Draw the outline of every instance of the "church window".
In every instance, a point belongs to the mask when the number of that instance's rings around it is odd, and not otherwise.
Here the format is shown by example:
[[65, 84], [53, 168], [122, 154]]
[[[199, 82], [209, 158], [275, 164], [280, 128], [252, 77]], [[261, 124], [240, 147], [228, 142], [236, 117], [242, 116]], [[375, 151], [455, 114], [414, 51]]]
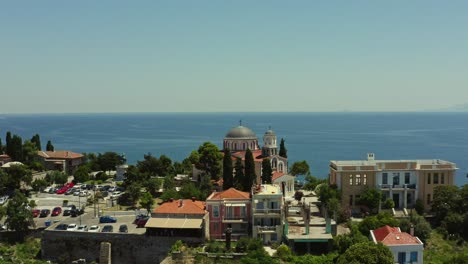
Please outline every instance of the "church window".
[[363, 185], [367, 185], [367, 176], [365, 173], [363, 176]]
[[281, 163], [279, 163], [279, 171], [282, 172], [283, 172], [283, 164]]
[[361, 176], [362, 175], [358, 174], [356, 176], [356, 185], [361, 185]]
[[353, 174], [349, 175], [349, 185], [353, 185], [353, 175], [351, 175]]

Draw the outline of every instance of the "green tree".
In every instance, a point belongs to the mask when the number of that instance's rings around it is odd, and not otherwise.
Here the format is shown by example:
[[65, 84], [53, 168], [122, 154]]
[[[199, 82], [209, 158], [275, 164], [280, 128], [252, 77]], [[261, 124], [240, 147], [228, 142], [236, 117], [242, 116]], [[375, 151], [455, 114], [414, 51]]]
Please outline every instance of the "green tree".
[[133, 165], [130, 165], [127, 169], [126, 173], [124, 175], [125, 177], [123, 185], [126, 187], [127, 187], [133, 184], [134, 183], [141, 183], [149, 180], [150, 178], [149, 174], [145, 173], [141, 173], [137, 167]]
[[206, 200], [206, 199], [213, 191], [213, 185], [212, 185], [210, 177], [207, 175], [203, 174], [200, 176], [201, 178], [198, 188], [200, 189], [200, 200]]
[[36, 144], [28, 140], [26, 140], [23, 145], [22, 148], [23, 154], [22, 152], [23, 161], [25, 164], [30, 165], [34, 162], [38, 149], [37, 150]]
[[351, 224], [349, 228], [350, 228], [350, 233], [336, 236], [333, 239], [333, 247], [340, 255], [345, 253], [352, 245], [359, 243], [368, 241], [368, 238], [361, 233], [358, 228], [356, 224]]
[[11, 154], [9, 154], [12, 159], [16, 161], [23, 161], [23, 148], [22, 139], [21, 137], [17, 135], [13, 135], [13, 136], [11, 139], [10, 147], [11, 149]]
[[340, 199], [340, 195], [338, 189], [336, 185], [329, 185], [324, 183], [317, 186], [315, 190], [319, 198], [319, 200], [323, 203], [321, 204], [327, 205], [332, 198]]
[[245, 173], [242, 184], [242, 191], [246, 192], [250, 192], [251, 189], [256, 179], [255, 169], [255, 165], [253, 155], [250, 149], [247, 149], [245, 156], [245, 164], [244, 173]]
[[179, 192], [179, 196], [182, 198], [186, 199], [190, 199], [193, 197], [195, 197], [197, 199], [201, 199], [202, 195], [201, 194], [200, 188], [199, 190], [192, 182], [188, 182], [182, 186]]
[[384, 208], [389, 209], [391, 209], [395, 207], [395, 201], [394, 203], [393, 199], [389, 198], [387, 198], [384, 203]]
[[348, 248], [348, 250], [338, 258], [337, 264], [393, 264], [394, 262], [393, 256], [389, 248], [380, 243], [376, 244], [372, 242], [368, 241], [355, 244]]
[[160, 190], [162, 188], [163, 180], [159, 178], [151, 178], [143, 182], [143, 186], [152, 196], [156, 196], [157, 194]]
[[26, 185], [30, 185], [32, 181], [32, 173], [26, 166], [22, 165], [13, 165], [8, 168], [4, 168], [7, 176], [5, 179], [2, 179], [4, 186], [11, 190], [15, 189], [19, 189], [21, 188], [21, 184], [22, 182], [26, 184]]
[[100, 169], [104, 171], [108, 171], [115, 170], [116, 166], [119, 165], [123, 164], [123, 157], [115, 152], [106, 152], [103, 154], [98, 154], [97, 158], [97, 162], [99, 165]]
[[203, 170], [210, 176], [212, 180], [218, 180], [221, 172], [221, 164], [222, 156], [217, 146], [210, 142], [206, 142], [198, 148], [199, 159], [196, 165], [197, 169]]
[[4, 146], [3, 148], [1, 137], [0, 139], [0, 155], [4, 153]]
[[10, 131], [9, 130], [6, 134], [6, 141], [5, 150], [6, 154], [10, 156], [10, 158], [13, 151], [12, 146], [13, 148], [12, 144], [11, 139], [12, 141], [12, 136]]
[[6, 209], [7, 218], [5, 222], [8, 226], [12, 230], [16, 231], [20, 239], [23, 240], [26, 234], [30, 227], [34, 226], [34, 223], [30, 208], [35, 207], [34, 201], [29, 202], [27, 198], [20, 192], [16, 191], [12, 198], [9, 202]]
[[158, 175], [165, 176], [170, 175], [175, 176], [173, 164], [172, 166], [172, 160], [168, 157], [164, 155], [161, 155], [159, 158], [159, 162]]
[[376, 212], [382, 199], [382, 195], [381, 192], [374, 188], [369, 188], [367, 187], [361, 194], [360, 198], [356, 201], [361, 205], [367, 206], [371, 212]]
[[237, 157], [236, 160], [234, 168], [235, 170], [235, 175], [233, 180], [233, 184], [236, 189], [241, 190], [243, 189], [242, 184], [242, 183], [244, 180], [244, 167], [242, 163], [242, 161], [240, 157]]
[[411, 213], [409, 218], [404, 218], [400, 219], [400, 221], [399, 226], [402, 232], [410, 233], [411, 231], [411, 226], [415, 227], [414, 228], [414, 235], [418, 237], [425, 245], [427, 241], [428, 241], [431, 235], [432, 229], [430, 225], [425, 219], [423, 216], [413, 213]]
[[232, 157], [229, 149], [227, 147], [225, 150], [224, 148], [223, 165], [223, 189], [226, 190], [234, 186], [233, 178], [233, 174]]
[[290, 248], [287, 245], [283, 244], [277, 248], [275, 255], [283, 261], [290, 261], [293, 259], [294, 255]]
[[152, 195], [150, 193], [146, 192], [142, 194], [140, 200], [140, 205], [147, 210], [148, 214], [152, 213], [151, 212], [151, 210], [154, 204], [154, 200]]
[[126, 192], [128, 196], [128, 198], [132, 206], [134, 206], [141, 196], [141, 190], [142, 186], [138, 183], [134, 183], [126, 188]]
[[38, 179], [34, 180], [31, 184], [31, 185], [34, 191], [38, 192], [39, 191], [46, 187], [48, 184], [46, 180], [44, 179]]
[[36, 134], [32, 137], [31, 142], [35, 144], [37, 150], [40, 151], [41, 149], [41, 143], [39, 134]]
[[37, 161], [34, 161], [29, 164], [29, 168], [34, 171], [38, 171], [40, 172], [45, 170], [45, 169], [42, 163]]
[[273, 172], [272, 171], [270, 159], [266, 158], [262, 160], [262, 176], [261, 176], [263, 184], [264, 183], [271, 184], [272, 182], [272, 176]]
[[310, 174], [310, 168], [308, 164], [305, 160], [303, 160], [293, 163], [293, 164], [290, 171], [290, 174], [295, 176], [296, 175], [306, 175]]
[[280, 142], [280, 145], [279, 156], [286, 158], [287, 158], [287, 150], [285, 146], [285, 140], [282, 138]]
[[370, 232], [370, 230], [374, 230], [381, 227], [386, 225], [394, 227], [396, 227], [399, 225], [399, 221], [395, 219], [392, 215], [386, 212], [384, 212], [373, 216], [369, 216], [365, 217], [363, 221], [360, 222], [358, 226], [361, 233], [366, 236], [369, 236]]
[[434, 187], [434, 193], [433, 200], [431, 206], [431, 210], [434, 214], [436, 220], [439, 225], [447, 215], [452, 212], [459, 212], [458, 210], [463, 207], [462, 204], [462, 197], [460, 192], [457, 186], [449, 185], [442, 185]]
[[320, 184], [325, 183], [328, 181], [325, 179], [319, 179], [316, 177], [311, 175], [307, 175], [305, 178], [306, 183], [305, 184], [303, 187], [305, 190], [315, 190], [315, 188]]
[[160, 199], [166, 202], [170, 200], [170, 199], [174, 199], [175, 200], [180, 198], [180, 197], [179, 193], [174, 189], [176, 188], [168, 188], [170, 189], [165, 189], [161, 196], [160, 195]]
[[423, 215], [425, 211], [425, 208], [424, 203], [421, 199], [417, 199], [415, 203], [415, 209], [416, 211], [419, 215]]
[[54, 151], [54, 147], [50, 140], [47, 142], [46, 149], [46, 151]]
[[48, 173], [47, 172], [45, 179], [48, 183], [53, 184], [53, 183], [58, 184], [66, 184], [64, 183], [68, 182], [68, 177], [65, 173], [58, 171], [53, 171]]
[[163, 181], [163, 186], [165, 190], [167, 189], [171, 189], [175, 188], [175, 185], [174, 178], [170, 176], [166, 176]]
[[90, 174], [89, 176], [90, 171], [89, 167], [85, 165], [83, 165], [79, 167], [78, 168], [74, 173], [73, 175], [75, 180], [82, 183], [88, 181], [90, 178]]
[[141, 173], [145, 173], [151, 176], [158, 176], [159, 164], [159, 160], [150, 153], [144, 155], [144, 160], [142, 161], [138, 161], [136, 166]]

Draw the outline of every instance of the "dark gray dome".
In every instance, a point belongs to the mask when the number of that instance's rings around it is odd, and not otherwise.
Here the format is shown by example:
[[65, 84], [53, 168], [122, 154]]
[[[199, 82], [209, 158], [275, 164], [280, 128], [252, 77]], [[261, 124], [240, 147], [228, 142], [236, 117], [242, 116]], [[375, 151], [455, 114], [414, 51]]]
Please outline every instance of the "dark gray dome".
[[246, 127], [242, 126], [238, 126], [238, 127], [233, 128], [226, 134], [225, 138], [257, 138], [256, 134], [250, 129]]

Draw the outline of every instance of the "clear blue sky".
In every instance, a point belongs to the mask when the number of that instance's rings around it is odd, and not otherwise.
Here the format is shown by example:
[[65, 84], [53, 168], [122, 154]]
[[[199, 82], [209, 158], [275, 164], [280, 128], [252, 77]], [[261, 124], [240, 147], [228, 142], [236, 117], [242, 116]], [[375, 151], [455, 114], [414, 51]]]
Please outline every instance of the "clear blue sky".
[[1, 1], [0, 7], [0, 113], [93, 112], [148, 112], [331, 111], [411, 111], [441, 109], [468, 102], [468, 1], [243, 1], [45, 1]]

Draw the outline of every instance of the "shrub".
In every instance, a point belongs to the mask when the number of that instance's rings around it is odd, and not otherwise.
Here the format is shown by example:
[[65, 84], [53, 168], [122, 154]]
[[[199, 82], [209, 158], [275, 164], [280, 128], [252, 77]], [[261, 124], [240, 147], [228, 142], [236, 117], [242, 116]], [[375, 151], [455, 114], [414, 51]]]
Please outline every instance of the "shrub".
[[289, 261], [293, 258], [293, 254], [291, 250], [287, 245], [283, 244], [278, 247], [276, 253], [274, 254], [282, 260], [285, 261]]
[[394, 208], [395, 206], [395, 201], [394, 203], [393, 199], [388, 198], [384, 203], [384, 208], [389, 209]]
[[425, 210], [424, 204], [422, 200], [421, 199], [417, 199], [415, 205], [415, 209], [416, 211], [419, 215], [423, 215]]

